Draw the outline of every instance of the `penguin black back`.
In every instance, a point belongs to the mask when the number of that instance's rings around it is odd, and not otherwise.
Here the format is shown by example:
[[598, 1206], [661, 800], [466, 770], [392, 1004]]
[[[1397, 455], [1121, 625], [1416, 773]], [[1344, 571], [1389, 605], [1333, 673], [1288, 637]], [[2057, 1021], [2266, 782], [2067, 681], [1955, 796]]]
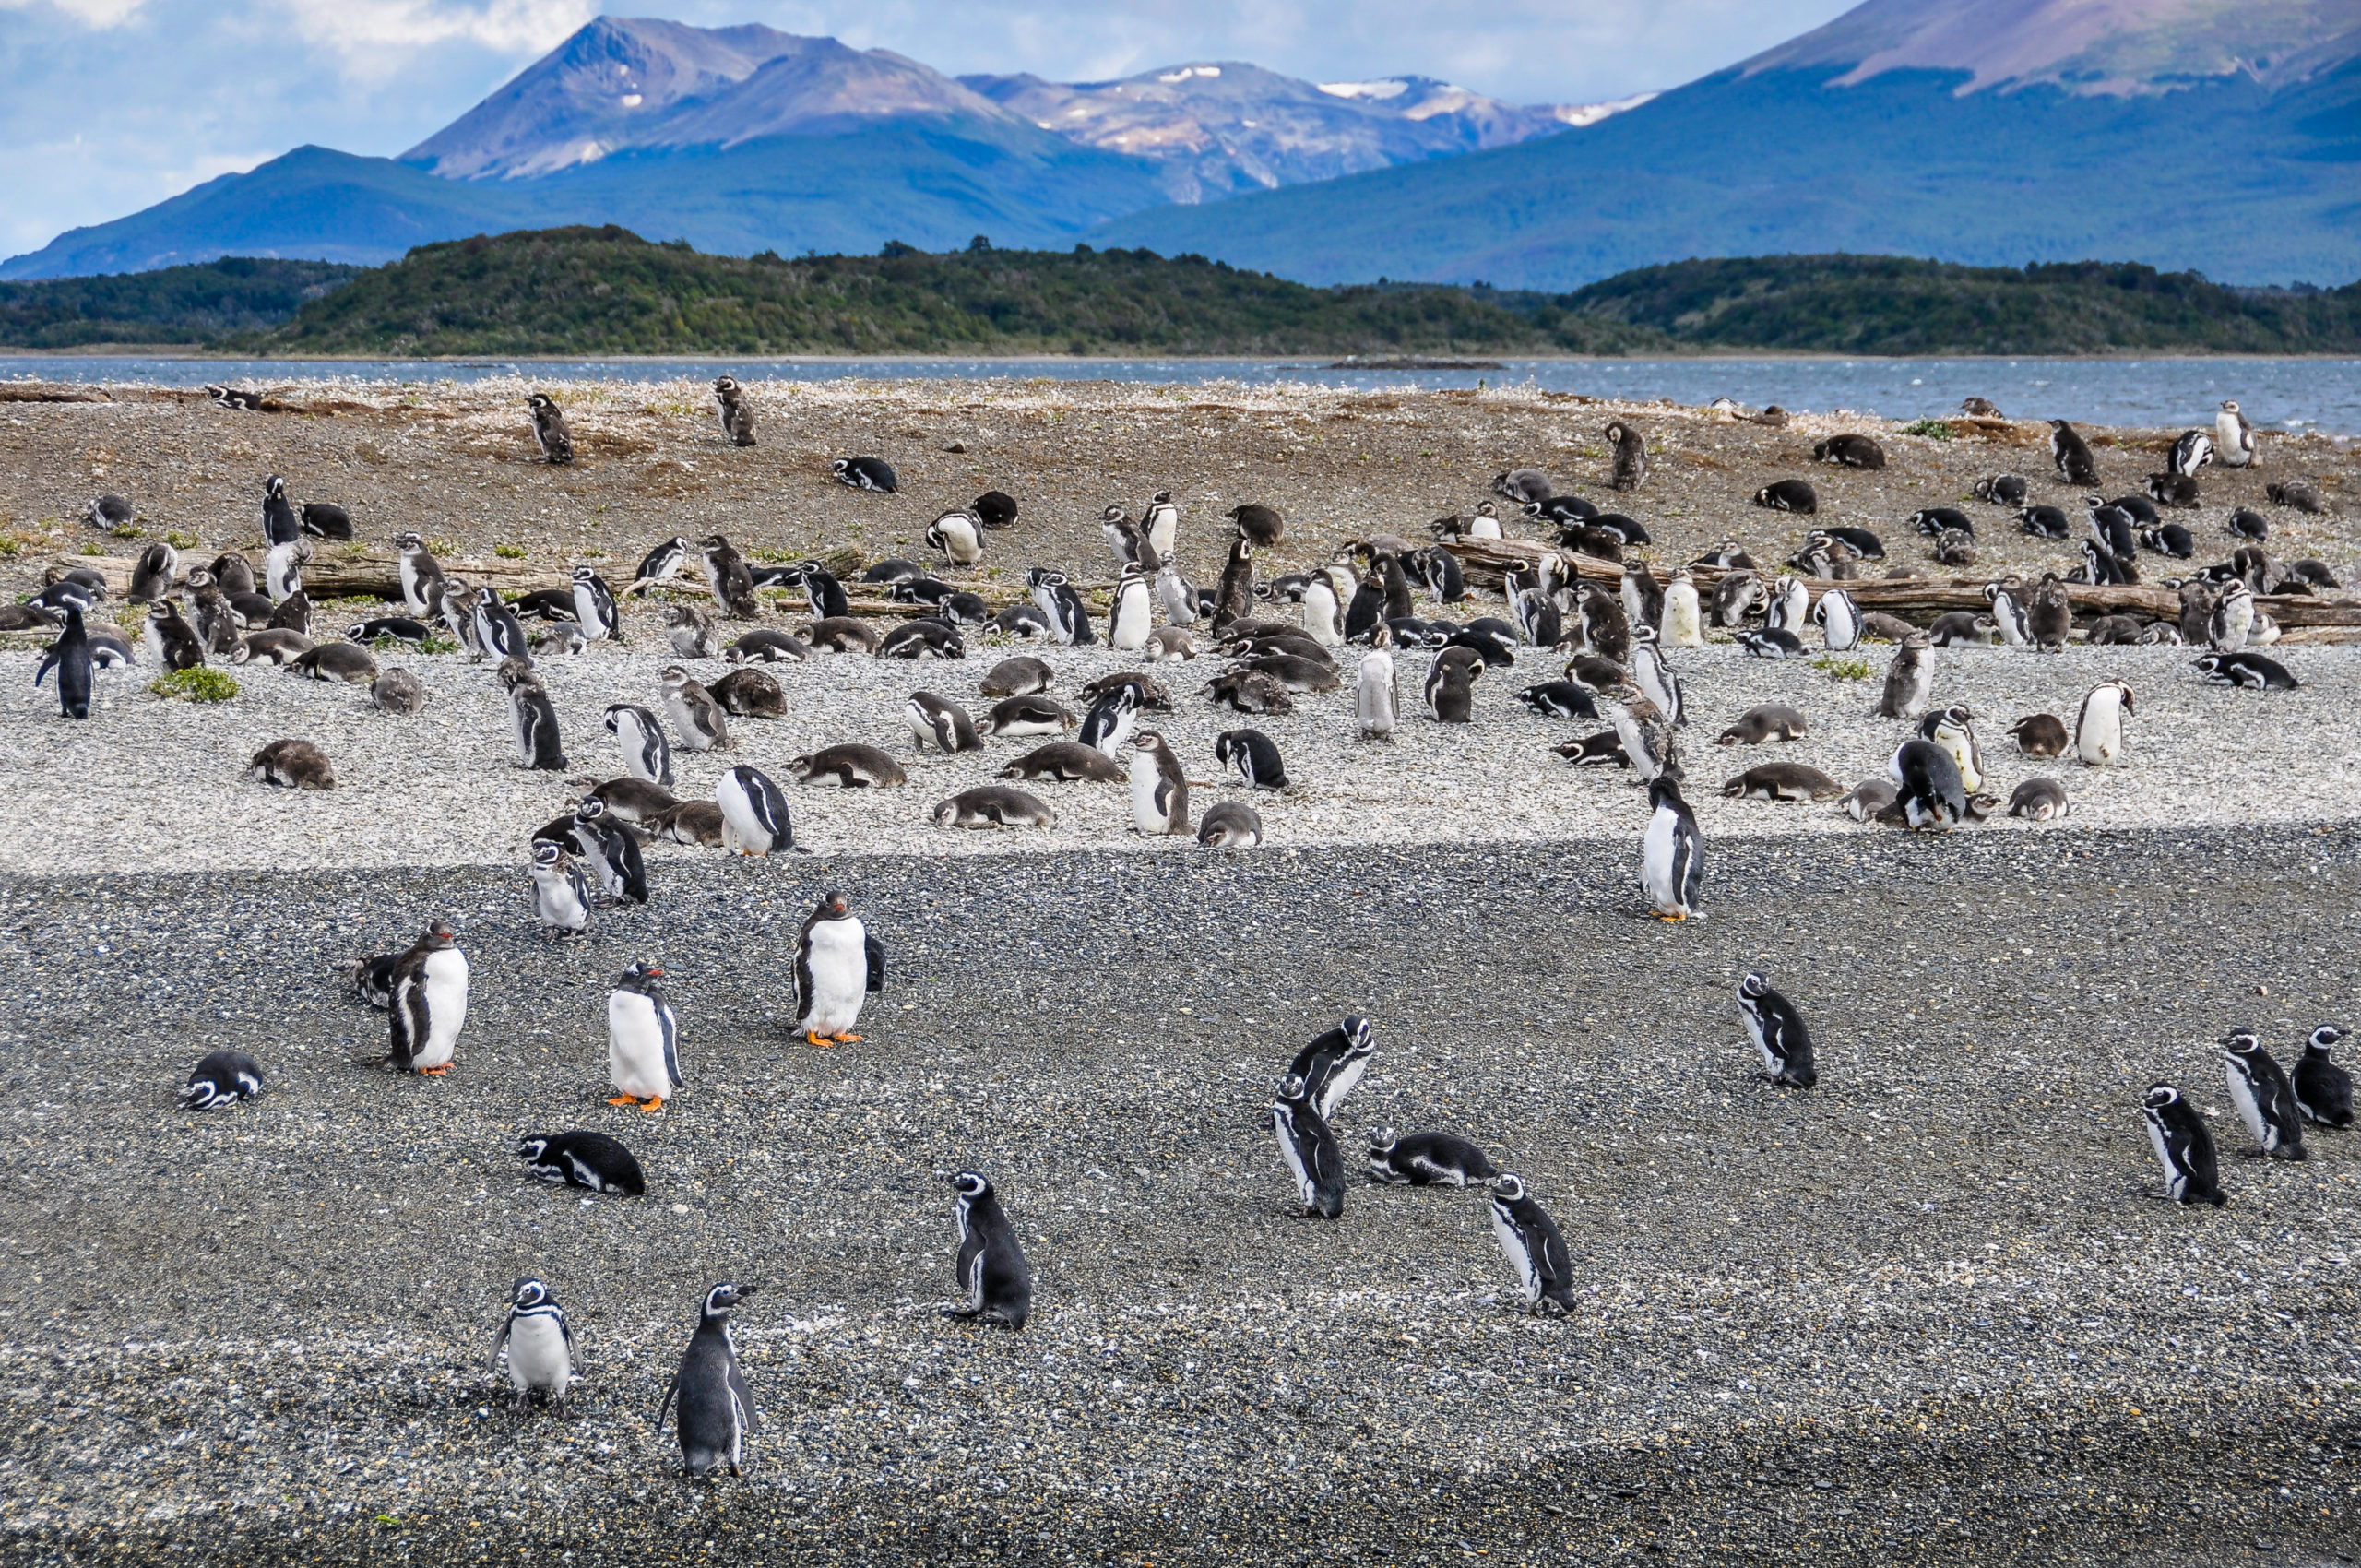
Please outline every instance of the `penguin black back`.
[[1015, 1231], [1003, 1209], [991, 1182], [979, 1171], [962, 1170], [948, 1179], [955, 1194], [955, 1219], [959, 1241], [956, 1269], [965, 1301], [961, 1307], [946, 1309], [944, 1316], [974, 1319], [1013, 1331], [1022, 1329], [1028, 1318], [1034, 1279]]
[[70, 600], [65, 606], [65, 625], [57, 638], [46, 650], [37, 669], [34, 685], [38, 687], [49, 671], [55, 669], [58, 680], [57, 689], [63, 718], [80, 720], [89, 719], [93, 685], [93, 667], [89, 637], [80, 602]]
[[741, 1473], [744, 1436], [759, 1428], [754, 1403], [737, 1357], [729, 1318], [737, 1305], [759, 1287], [725, 1282], [712, 1286], [703, 1301], [699, 1323], [658, 1410], [656, 1424], [660, 1431], [667, 1411], [678, 1407], [676, 1428], [687, 1475], [699, 1479], [726, 1461], [733, 1475]]

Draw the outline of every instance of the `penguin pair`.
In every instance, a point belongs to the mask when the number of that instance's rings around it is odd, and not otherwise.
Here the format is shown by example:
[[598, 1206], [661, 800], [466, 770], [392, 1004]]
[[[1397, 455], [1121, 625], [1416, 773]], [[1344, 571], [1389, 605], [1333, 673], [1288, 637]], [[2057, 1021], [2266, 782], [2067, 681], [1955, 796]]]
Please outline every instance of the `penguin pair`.
[[469, 961], [449, 924], [438, 920], [391, 965], [386, 982], [390, 1051], [377, 1062], [405, 1071], [438, 1077], [447, 1073], [455, 1054], [456, 1041], [468, 1015], [470, 974]]

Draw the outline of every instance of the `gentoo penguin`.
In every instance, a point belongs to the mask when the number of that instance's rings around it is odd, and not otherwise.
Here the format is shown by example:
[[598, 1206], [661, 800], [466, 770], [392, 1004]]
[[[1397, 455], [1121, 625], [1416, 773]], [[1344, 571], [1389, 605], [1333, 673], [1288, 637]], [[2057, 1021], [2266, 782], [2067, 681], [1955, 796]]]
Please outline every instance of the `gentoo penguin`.
[[655, 1425], [659, 1432], [668, 1412], [678, 1400], [677, 1432], [687, 1475], [700, 1479], [726, 1461], [733, 1476], [740, 1474], [745, 1436], [759, 1428], [753, 1399], [740, 1365], [730, 1325], [730, 1312], [758, 1288], [725, 1282], [714, 1285], [704, 1297], [699, 1322], [658, 1411]]
[[2245, 582], [2234, 580], [2225, 586], [2212, 611], [2208, 626], [2208, 642], [2215, 652], [2236, 652], [2245, 648], [2255, 623], [2256, 611], [2252, 592]]
[[296, 542], [301, 533], [300, 521], [287, 496], [283, 476], [273, 474], [266, 477], [261, 505], [264, 536], [267, 546], [274, 548]]
[[249, 776], [276, 787], [295, 789], [333, 790], [336, 782], [332, 765], [325, 753], [314, 743], [294, 738], [271, 742], [255, 754], [249, 764]]
[[1849, 651], [1858, 647], [1861, 632], [1861, 617], [1856, 601], [1844, 590], [1832, 588], [1822, 594], [1811, 611], [1810, 620], [1821, 629], [1825, 648], [1832, 652]]
[[2301, 683], [2283, 665], [2262, 654], [2248, 651], [2231, 653], [2212, 653], [2200, 657], [2192, 665], [2210, 682], [2250, 689], [2279, 690], [2297, 690]]
[[2286, 1075], [2250, 1031], [2239, 1030], [2224, 1037], [2225, 1079], [2230, 1099], [2256, 1146], [2249, 1155], [2290, 1161], [2304, 1161], [2309, 1153], [2303, 1145], [2302, 1117]]
[[1872, 437], [1857, 434], [1842, 434], [1816, 444], [1812, 450], [1812, 460], [1868, 470], [1880, 470], [1885, 467], [1886, 458], [1880, 445]]
[[898, 478], [892, 467], [884, 459], [868, 455], [831, 460], [830, 470], [835, 481], [850, 488], [866, 492], [889, 494], [898, 493]]
[[178, 1096], [183, 1110], [207, 1111], [222, 1109], [259, 1096], [263, 1090], [262, 1070], [249, 1054], [228, 1051], [216, 1051], [199, 1058]]
[[2169, 476], [2183, 479], [2194, 479], [2201, 468], [2213, 462], [2215, 457], [2214, 445], [2211, 434], [2202, 430], [2189, 430], [2177, 438], [2168, 455], [2167, 469]]
[[410, 616], [432, 616], [439, 614], [445, 576], [438, 561], [428, 550], [421, 537], [417, 532], [403, 532], [393, 540], [398, 552], [398, 576], [404, 605]]
[[560, 935], [582, 933], [589, 924], [591, 891], [578, 865], [560, 843], [544, 839], [533, 844], [534, 861], [531, 873], [535, 890], [537, 913], [543, 927]]
[[1027, 575], [1027, 586], [1032, 598], [1050, 624], [1053, 640], [1068, 646], [1089, 646], [1097, 642], [1087, 607], [1065, 574], [1036, 566]]
[[1438, 654], [1430, 668], [1422, 695], [1433, 719], [1445, 723], [1471, 723], [1473, 716], [1473, 688], [1487, 666], [1480, 653], [1465, 647], [1447, 647]]
[[594, 795], [576, 804], [570, 834], [583, 862], [597, 873], [603, 894], [611, 900], [647, 904], [648, 891], [637, 837], [607, 806], [603, 800]]
[[525, 1413], [538, 1395], [562, 1418], [569, 1413], [568, 1393], [575, 1375], [573, 1337], [564, 1312], [545, 1283], [534, 1277], [519, 1278], [512, 1288], [508, 1312], [492, 1342], [485, 1371], [497, 1373], [504, 1352], [515, 1394], [510, 1406], [511, 1413]]
[[1277, 745], [1266, 733], [1250, 727], [1219, 733], [1215, 742], [1216, 761], [1237, 769], [1249, 788], [1284, 790], [1290, 787]]
[[685, 537], [674, 536], [649, 550], [635, 569], [632, 582], [624, 589], [625, 594], [644, 594], [652, 588], [676, 579], [687, 562], [690, 547]]
[[1897, 789], [1896, 803], [1907, 826], [1913, 829], [1946, 831], [1959, 825], [1967, 813], [1967, 793], [1951, 753], [1934, 742], [1914, 737], [1900, 746], [1889, 765], [1889, 775]]
[[913, 692], [905, 710], [908, 731], [921, 752], [931, 743], [946, 754], [983, 751], [986, 745], [972, 719], [961, 706], [928, 691]]
[[1763, 1060], [1767, 1081], [1776, 1086], [1809, 1088], [1817, 1083], [1814, 1050], [1800, 1013], [1787, 998], [1771, 987], [1766, 976], [1755, 970], [1743, 976], [1737, 989], [1737, 999], [1750, 1039]]
[[955, 508], [939, 515], [925, 531], [924, 541], [928, 547], [941, 552], [950, 565], [971, 569], [981, 563], [984, 553], [982, 523], [970, 509]]
[[549, 395], [537, 393], [529, 396], [528, 401], [537, 443], [545, 459], [553, 466], [569, 466], [574, 461], [574, 446], [566, 419], [560, 406]]
[[1361, 740], [1390, 740], [1399, 724], [1398, 679], [1394, 656], [1386, 646], [1376, 646], [1360, 659], [1356, 677], [1356, 715]]
[[147, 547], [142, 552], [135, 567], [126, 600], [133, 603], [150, 602], [165, 598], [172, 589], [179, 565], [178, 552], [168, 542], [160, 541]]
[[2213, 444], [2215, 456], [2225, 467], [2243, 468], [2252, 463], [2257, 453], [2252, 427], [2236, 399], [2225, 399], [2220, 405], [2215, 422]]
[[1983, 772], [1980, 751], [1973, 726], [1973, 711], [1966, 704], [1954, 704], [1926, 716], [1920, 725], [1920, 736], [1938, 744], [1952, 756], [1966, 793], [1973, 794], [1983, 789]]
[[1136, 831], [1145, 837], [1189, 833], [1188, 786], [1182, 766], [1159, 731], [1138, 730], [1131, 736], [1132, 753], [1129, 761], [1130, 795]]
[[586, 641], [610, 640], [622, 644], [622, 624], [615, 597], [610, 586], [588, 564], [573, 567], [571, 593], [576, 621]]
[[[513, 658], [503, 661], [499, 673], [508, 691], [514, 739], [518, 752], [517, 766], [528, 769], [564, 771], [569, 765], [561, 742], [554, 707], [542, 681], [525, 661]], [[348, 647], [352, 645], [324, 645]]]
[[1629, 665], [1633, 683], [1671, 725], [1679, 727], [1687, 725], [1684, 693], [1679, 680], [1662, 655], [1655, 627], [1641, 623], [1631, 629]]
[[1201, 819], [1197, 837], [1202, 846], [1223, 849], [1253, 849], [1263, 842], [1264, 831], [1260, 817], [1250, 805], [1240, 801], [1223, 801], [1209, 808]]
[[525, 1162], [526, 1173], [551, 1184], [578, 1187], [594, 1193], [635, 1196], [646, 1194], [645, 1175], [637, 1160], [623, 1144], [606, 1134], [587, 1130], [575, 1130], [560, 1133], [528, 1134], [520, 1140], [515, 1154]]
[[2150, 1194], [2181, 1204], [2207, 1203], [2219, 1207], [2228, 1202], [2220, 1186], [2215, 1146], [2202, 1117], [2170, 1083], [2157, 1083], [2147, 1091], [2142, 1102], [2142, 1112], [2165, 1178], [2163, 1191]]
[[1662, 641], [1667, 646], [1678, 647], [1696, 647], [1704, 646], [1699, 599], [1692, 576], [1688, 568], [1680, 567], [1672, 572], [1664, 591], [1659, 624]]
[[2098, 484], [2098, 476], [2094, 458], [2087, 444], [2066, 420], [2050, 420], [2049, 449], [2058, 476], [2069, 483], [2086, 487]]
[[757, 444], [753, 411], [739, 384], [731, 377], [725, 375], [716, 379], [714, 388], [718, 423], [722, 434], [736, 447], [752, 447]]
[[662, 969], [640, 960], [618, 977], [608, 1002], [610, 1076], [617, 1094], [607, 1102], [614, 1106], [635, 1105], [650, 1113], [659, 1111], [667, 1095], [686, 1083], [681, 1074], [677, 1016], [656, 982], [665, 975]]
[[390, 1039], [388, 1061], [396, 1069], [436, 1076], [447, 1073], [469, 1006], [469, 964], [448, 923], [437, 920], [397, 960], [393, 969], [388, 1010]]
[[1164, 610], [1168, 621], [1173, 628], [1192, 626], [1200, 617], [1198, 590], [1192, 585], [1177, 561], [1169, 557], [1159, 565], [1155, 583], [1156, 599]]
[[670, 788], [675, 781], [670, 745], [655, 714], [639, 705], [613, 704], [604, 709], [605, 727], [618, 738], [624, 772], [631, 778]]
[[664, 712], [680, 734], [682, 743], [694, 752], [730, 748], [731, 741], [724, 710], [707, 689], [693, 679], [682, 666], [668, 666], [661, 674]]
[[2125, 744], [2122, 719], [2136, 712], [2131, 688], [2121, 682], [2108, 682], [2094, 686], [2082, 701], [2074, 729], [2074, 745], [2077, 755], [2086, 766], [2096, 766], [2110, 765], [2121, 753]]
[[2007, 809], [2009, 815], [2037, 822], [2061, 820], [2069, 814], [2070, 802], [2061, 783], [2048, 778], [2035, 778], [2021, 782], [2011, 793]]
[[862, 1039], [852, 1031], [868, 993], [884, 991], [886, 957], [881, 943], [868, 932], [864, 921], [850, 911], [846, 895], [829, 890], [801, 928], [793, 967], [796, 1028], [814, 1048]]
[[2344, 1032], [2335, 1027], [2324, 1025], [2311, 1031], [2303, 1052], [2291, 1075], [2293, 1095], [2298, 1111], [2306, 1120], [2320, 1125], [2342, 1129], [2353, 1124], [2351, 1080], [2349, 1075], [2331, 1059], [2331, 1050], [2344, 1039]]
[[1347, 1095], [1361, 1081], [1377, 1048], [1372, 1020], [1355, 1014], [1343, 1018], [1339, 1025], [1315, 1037], [1294, 1056], [1285, 1076], [1303, 1081], [1308, 1098], [1323, 1119], [1333, 1118]]
[[980, 1172], [962, 1170], [947, 1179], [955, 1193], [955, 1218], [958, 1244], [955, 1271], [964, 1298], [963, 1305], [944, 1309], [944, 1317], [979, 1320], [991, 1326], [1021, 1331], [1028, 1318], [1034, 1280], [1016, 1231], [1001, 1206], [993, 1183]]
[[1142, 705], [1139, 686], [1128, 683], [1115, 686], [1098, 698], [1086, 715], [1077, 735], [1078, 743], [1094, 748], [1111, 758], [1121, 757], [1133, 731]]
[[1322, 1116], [1303, 1079], [1291, 1075], [1280, 1080], [1270, 1114], [1283, 1164], [1294, 1181], [1303, 1218], [1339, 1218], [1344, 1210], [1345, 1177], [1341, 1153], [1332, 1129]]
[[1374, 1184], [1444, 1185], [1463, 1189], [1473, 1183], [1489, 1181], [1498, 1173], [1479, 1146], [1466, 1140], [1446, 1133], [1418, 1133], [1399, 1136], [1389, 1127], [1370, 1135], [1370, 1182]]
[[699, 541], [700, 557], [709, 588], [717, 602], [733, 618], [751, 619], [760, 614], [752, 572], [742, 556], [724, 535], [716, 533]]
[[1610, 487], [1619, 492], [1638, 489], [1647, 477], [1649, 466], [1645, 439], [1643, 434], [1618, 420], [1605, 427], [1601, 434], [1612, 450]]
[[1916, 719], [1925, 714], [1930, 697], [1933, 671], [1927, 656], [1932, 641], [1925, 633], [1914, 631], [1900, 644], [1891, 662], [1875, 716], [1880, 718]]
[[795, 849], [788, 803], [777, 785], [759, 769], [743, 764], [732, 767], [716, 785], [716, 802], [722, 814], [723, 849], [738, 856], [765, 857], [772, 853]]
[[1643, 842], [1643, 889], [1655, 917], [1670, 921], [1703, 917], [1700, 905], [1703, 873], [1702, 838], [1691, 810], [1680, 794], [1677, 778], [1660, 775], [1648, 784], [1651, 816]]
[[1154, 597], [1148, 577], [1137, 564], [1127, 564], [1122, 570], [1112, 598], [1109, 612], [1107, 640], [1109, 647], [1120, 653], [1142, 651], [1153, 624]]
[[55, 669], [58, 676], [57, 691], [63, 718], [79, 720], [89, 719], [94, 682], [90, 642], [79, 602], [68, 602], [65, 608], [65, 625], [56, 639], [46, 647], [37, 667], [34, 683], [37, 689], [50, 671]]
[[1524, 1179], [1514, 1172], [1503, 1172], [1491, 1182], [1489, 1206], [1494, 1232], [1504, 1256], [1516, 1272], [1523, 1293], [1522, 1311], [1535, 1314], [1572, 1313], [1575, 1309], [1570, 1255], [1557, 1224], [1528, 1194]]

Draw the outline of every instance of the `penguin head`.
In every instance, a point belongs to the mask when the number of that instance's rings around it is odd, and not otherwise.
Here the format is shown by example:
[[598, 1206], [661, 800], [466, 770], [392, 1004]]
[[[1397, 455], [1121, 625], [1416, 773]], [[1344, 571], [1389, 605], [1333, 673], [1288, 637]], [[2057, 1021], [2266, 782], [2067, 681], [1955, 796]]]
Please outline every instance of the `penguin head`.
[[948, 1183], [962, 1195], [969, 1199], [979, 1199], [991, 1194], [993, 1190], [991, 1181], [979, 1171], [962, 1170], [947, 1178]]
[[604, 799], [594, 795], [586, 798], [577, 803], [575, 813], [575, 820], [586, 823], [595, 821], [606, 814], [608, 809]]
[[1741, 980], [1738, 988], [1738, 993], [1742, 999], [1758, 1000], [1768, 994], [1771, 989], [1766, 976], [1760, 971], [1750, 971]]
[[561, 846], [552, 840], [536, 840], [533, 849], [533, 858], [536, 870], [555, 870], [564, 852]]
[[552, 1294], [544, 1282], [537, 1278], [528, 1277], [517, 1279], [512, 1288], [510, 1301], [513, 1308], [523, 1310], [537, 1307], [552, 1301]]
[[1307, 1099], [1308, 1091], [1304, 1078], [1297, 1075], [1288, 1075], [1281, 1079], [1276, 1087], [1275, 1095], [1280, 1101], [1289, 1103], [1302, 1102]]
[[1150, 730], [1142, 730], [1134, 732], [1131, 739], [1133, 746], [1141, 751], [1153, 754], [1162, 750], [1165, 743], [1160, 732]]
[[2179, 1091], [2170, 1083], [2159, 1083], [2151, 1087], [2143, 1098], [2142, 1108], [2151, 1112], [2159, 1112], [2179, 1102], [2181, 1099]]
[[723, 395], [734, 395], [739, 389], [738, 385], [732, 377], [726, 375], [716, 378], [715, 386], [716, 393]]
[[2193, 667], [2201, 672], [2210, 676], [2218, 672], [2225, 662], [2220, 654], [2208, 653], [2193, 661]]
[[445, 950], [457, 946], [454, 930], [447, 921], [438, 919], [432, 923], [421, 940], [421, 945], [430, 950]]
[[185, 1085], [179, 1092], [179, 1101], [184, 1109], [199, 1111], [209, 1110], [223, 1094], [211, 1081], [197, 1078]]
[[842, 919], [850, 915], [847, 897], [842, 891], [831, 890], [825, 893], [816, 912], [820, 919]]
[[1491, 1184], [1492, 1191], [1497, 1197], [1511, 1204], [1523, 1200], [1525, 1195], [1525, 1185], [1521, 1176], [1513, 1172], [1504, 1172], [1495, 1178]]
[[2323, 1025], [2311, 1031], [2307, 1040], [2307, 1051], [2326, 1055], [2331, 1049], [2343, 1041], [2345, 1037], [2345, 1032], [2334, 1025]]
[[522, 1137], [515, 1149], [516, 1157], [535, 1164], [542, 1163], [551, 1139], [546, 1135], [535, 1134]]
[[691, 678], [684, 667], [674, 665], [665, 668], [660, 677], [661, 683], [669, 690], [677, 691], [686, 686]]
[[275, 474], [267, 477], [265, 482], [266, 495], [273, 499], [283, 499], [285, 495], [285, 482], [282, 476]]
[[1390, 1155], [1397, 1145], [1398, 1139], [1395, 1130], [1390, 1126], [1370, 1134], [1370, 1146], [1372, 1156], [1382, 1157]]
[[1355, 1015], [1345, 1017], [1340, 1026], [1349, 1054], [1365, 1054], [1374, 1050], [1374, 1024], [1368, 1016]]
[[759, 1289], [759, 1284], [722, 1282], [715, 1285], [706, 1293], [701, 1313], [708, 1320], [727, 1317], [741, 1301]]
[[2220, 1041], [2228, 1056], [2242, 1059], [2252, 1059], [2260, 1050], [2259, 1039], [2251, 1030], [2238, 1029], [2222, 1037]]
[[1649, 802], [1652, 811], [1667, 807], [1685, 813], [1686, 803], [1679, 792], [1678, 778], [1667, 771], [1649, 783]]
[[666, 970], [642, 960], [636, 962], [618, 977], [616, 984], [619, 989], [641, 991], [644, 994], [651, 982], [665, 976]]
[[1119, 524], [1128, 520], [1126, 509], [1120, 504], [1109, 504], [1102, 509], [1099, 519], [1103, 526]]

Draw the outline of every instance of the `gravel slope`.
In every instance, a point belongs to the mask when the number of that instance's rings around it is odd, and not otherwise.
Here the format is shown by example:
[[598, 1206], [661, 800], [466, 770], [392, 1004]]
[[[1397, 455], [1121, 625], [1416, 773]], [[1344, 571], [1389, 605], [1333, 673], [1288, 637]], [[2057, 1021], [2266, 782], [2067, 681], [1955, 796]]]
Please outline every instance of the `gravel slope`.
[[[1631, 918], [1629, 855], [1565, 845], [1286, 851], [1249, 856], [1012, 855], [959, 863], [852, 857], [672, 870], [658, 903], [563, 948], [539, 938], [506, 872], [18, 878], [2, 893], [0, 1047], [38, 1068], [4, 1112], [13, 1267], [0, 1280], [0, 1529], [9, 1561], [762, 1560], [1220, 1562], [1924, 1561], [2327, 1562], [2354, 1551], [2355, 1142], [2323, 1136], [2308, 1165], [2248, 1163], [2226, 1112], [2216, 1120], [2234, 1206], [2199, 1214], [2150, 1202], [2137, 1092], [2165, 1075], [2222, 1107], [2216, 1035], [2252, 1023], [2279, 1051], [2321, 1019], [2355, 1020], [2361, 857], [2348, 830], [2089, 833], [1727, 842], [1714, 861], [1714, 921], [1670, 929]], [[1348, 1008], [1378, 1018], [1382, 1055], [1337, 1121], [1348, 1151], [1375, 1125], [1457, 1127], [1525, 1172], [1574, 1241], [1584, 1313], [1534, 1324], [1501, 1305], [1507, 1277], [1473, 1194], [1356, 1190], [1341, 1223], [1296, 1221], [1257, 1109], [1287, 1052]], [[346, 1064], [382, 1041], [382, 1019], [338, 998], [332, 960], [394, 943], [435, 910], [455, 912], [476, 967], [476, 1006], [450, 1080], [397, 1079]], [[767, 1420], [745, 1480], [688, 1489], [649, 1420], [703, 1286], [724, 1276], [765, 1282], [742, 1316], [750, 1372]], [[848, 886], [892, 951], [894, 978], [860, 1045], [819, 1054], [784, 1040], [785, 941], [825, 885]], [[968, 1162], [998, 1178], [1042, 1276], [1034, 1325], [1012, 1337], [942, 1323], [952, 1231], [937, 1173]], [[481, 1365], [507, 1282], [528, 1268], [548, 1277], [589, 1338], [577, 1421], [513, 1424]], [[676, 969], [691, 1088], [655, 1119], [603, 1106], [601, 996], [633, 956]], [[1753, 1083], [1727, 986], [1761, 964], [1807, 1007], [1822, 1039], [1823, 1087], [1797, 1097]], [[589, 1202], [519, 1181], [506, 1149], [518, 1130], [605, 1126], [648, 1163], [649, 1198]], [[261, 1103], [200, 1120], [171, 1109], [186, 1062], [222, 1044], [255, 1050], [274, 1075]]]

